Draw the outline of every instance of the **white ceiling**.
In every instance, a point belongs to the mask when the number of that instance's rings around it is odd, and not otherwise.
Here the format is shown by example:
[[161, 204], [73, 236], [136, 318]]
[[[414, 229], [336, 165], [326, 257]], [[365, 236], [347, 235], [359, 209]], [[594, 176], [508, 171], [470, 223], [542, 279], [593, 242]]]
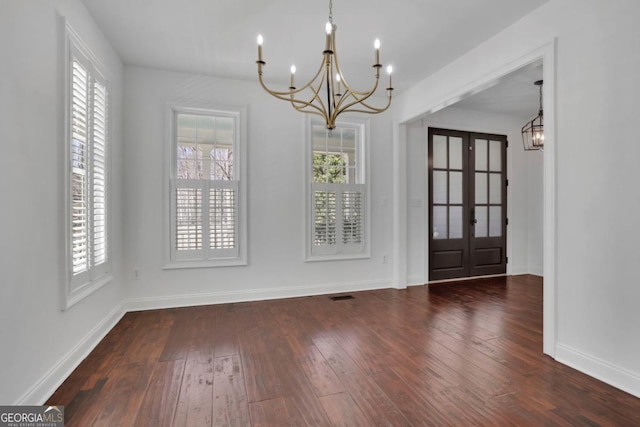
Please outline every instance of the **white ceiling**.
[[[328, 0], [82, 0], [125, 64], [129, 65], [249, 80], [256, 80], [257, 37], [260, 32], [264, 37], [265, 81], [288, 85], [289, 66], [294, 62], [298, 70], [296, 80], [301, 82], [310, 79], [319, 66], [324, 45], [324, 25], [328, 17]], [[338, 26], [336, 41], [342, 68], [350, 83], [358, 89], [367, 89], [372, 81], [373, 39], [381, 39], [381, 63], [394, 65], [394, 86], [398, 92], [404, 90], [463, 54], [543, 4], [548, 0], [334, 0], [333, 11], [334, 23]], [[355, 82], [364, 82], [359, 87]]]
[[475, 110], [481, 110], [485, 112], [500, 114], [508, 114], [522, 119], [523, 123], [536, 117], [540, 106], [540, 98], [539, 87], [533, 83], [542, 79], [543, 73], [541, 60], [503, 77], [492, 86], [474, 95], [467, 97], [456, 103], [454, 107]]

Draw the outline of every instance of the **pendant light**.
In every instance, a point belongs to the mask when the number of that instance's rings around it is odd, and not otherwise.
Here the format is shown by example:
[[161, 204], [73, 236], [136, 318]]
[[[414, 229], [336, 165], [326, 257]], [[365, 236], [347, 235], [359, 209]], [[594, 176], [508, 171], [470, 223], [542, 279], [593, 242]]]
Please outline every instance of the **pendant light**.
[[537, 116], [526, 124], [522, 129], [523, 146], [526, 151], [542, 150], [544, 147], [544, 130], [543, 117], [542, 94], [542, 90], [543, 80], [534, 81], [534, 85], [539, 86], [539, 111]]

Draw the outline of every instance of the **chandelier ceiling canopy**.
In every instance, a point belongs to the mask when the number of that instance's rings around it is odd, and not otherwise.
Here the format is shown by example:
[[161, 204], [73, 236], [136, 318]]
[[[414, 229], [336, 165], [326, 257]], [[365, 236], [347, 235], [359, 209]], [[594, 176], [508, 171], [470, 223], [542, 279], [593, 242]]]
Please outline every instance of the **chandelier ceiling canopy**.
[[336, 44], [336, 34], [337, 26], [333, 23], [332, 8], [332, 0], [330, 0], [328, 21], [325, 26], [326, 38], [320, 66], [315, 75], [309, 82], [301, 86], [296, 86], [295, 80], [296, 66], [292, 65], [290, 71], [290, 85], [288, 89], [279, 91], [268, 88], [263, 79], [263, 69], [266, 65], [262, 53], [264, 40], [262, 35], [258, 35], [257, 41], [258, 45], [258, 77], [261, 85], [268, 93], [277, 98], [289, 102], [298, 111], [317, 115], [323, 118], [327, 129], [331, 130], [336, 127], [336, 118], [342, 113], [350, 112], [374, 114], [383, 112], [388, 109], [391, 103], [393, 90], [391, 76], [392, 68], [389, 64], [387, 68], [388, 77], [386, 106], [376, 107], [370, 104], [368, 100], [378, 89], [381, 65], [380, 60], [380, 42], [377, 38], [374, 43], [374, 50], [375, 60], [373, 65], [374, 73], [374, 78], [371, 88], [367, 91], [359, 91], [352, 88], [347, 81], [340, 67]]

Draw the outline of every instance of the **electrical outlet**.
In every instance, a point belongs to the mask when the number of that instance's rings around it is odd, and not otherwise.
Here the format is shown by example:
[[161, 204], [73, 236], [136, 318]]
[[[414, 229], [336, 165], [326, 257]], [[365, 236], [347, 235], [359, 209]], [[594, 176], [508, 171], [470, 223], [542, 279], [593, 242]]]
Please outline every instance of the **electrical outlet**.
[[388, 257], [386, 254], [382, 256], [382, 262], [383, 264], [387, 264], [388, 262]]
[[140, 276], [139, 274], [139, 270], [138, 268], [134, 268], [133, 271], [133, 279], [135, 280], [139, 280]]

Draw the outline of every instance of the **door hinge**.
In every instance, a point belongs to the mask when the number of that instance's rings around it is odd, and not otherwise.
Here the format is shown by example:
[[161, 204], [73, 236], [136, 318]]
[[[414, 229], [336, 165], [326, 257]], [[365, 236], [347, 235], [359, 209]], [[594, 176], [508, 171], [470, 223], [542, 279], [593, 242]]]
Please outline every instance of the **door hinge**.
[[506, 218], [506, 223], [507, 227], [509, 224], [509, 220], [510, 219]]
[[506, 145], [506, 148], [510, 147], [509, 146], [509, 141], [507, 140], [505, 141]]
[[505, 256], [506, 264], [508, 264], [508, 260], [509, 261], [507, 256], [506, 258]]
[[509, 185], [509, 181], [510, 180], [506, 179], [506, 184], [507, 188]]

